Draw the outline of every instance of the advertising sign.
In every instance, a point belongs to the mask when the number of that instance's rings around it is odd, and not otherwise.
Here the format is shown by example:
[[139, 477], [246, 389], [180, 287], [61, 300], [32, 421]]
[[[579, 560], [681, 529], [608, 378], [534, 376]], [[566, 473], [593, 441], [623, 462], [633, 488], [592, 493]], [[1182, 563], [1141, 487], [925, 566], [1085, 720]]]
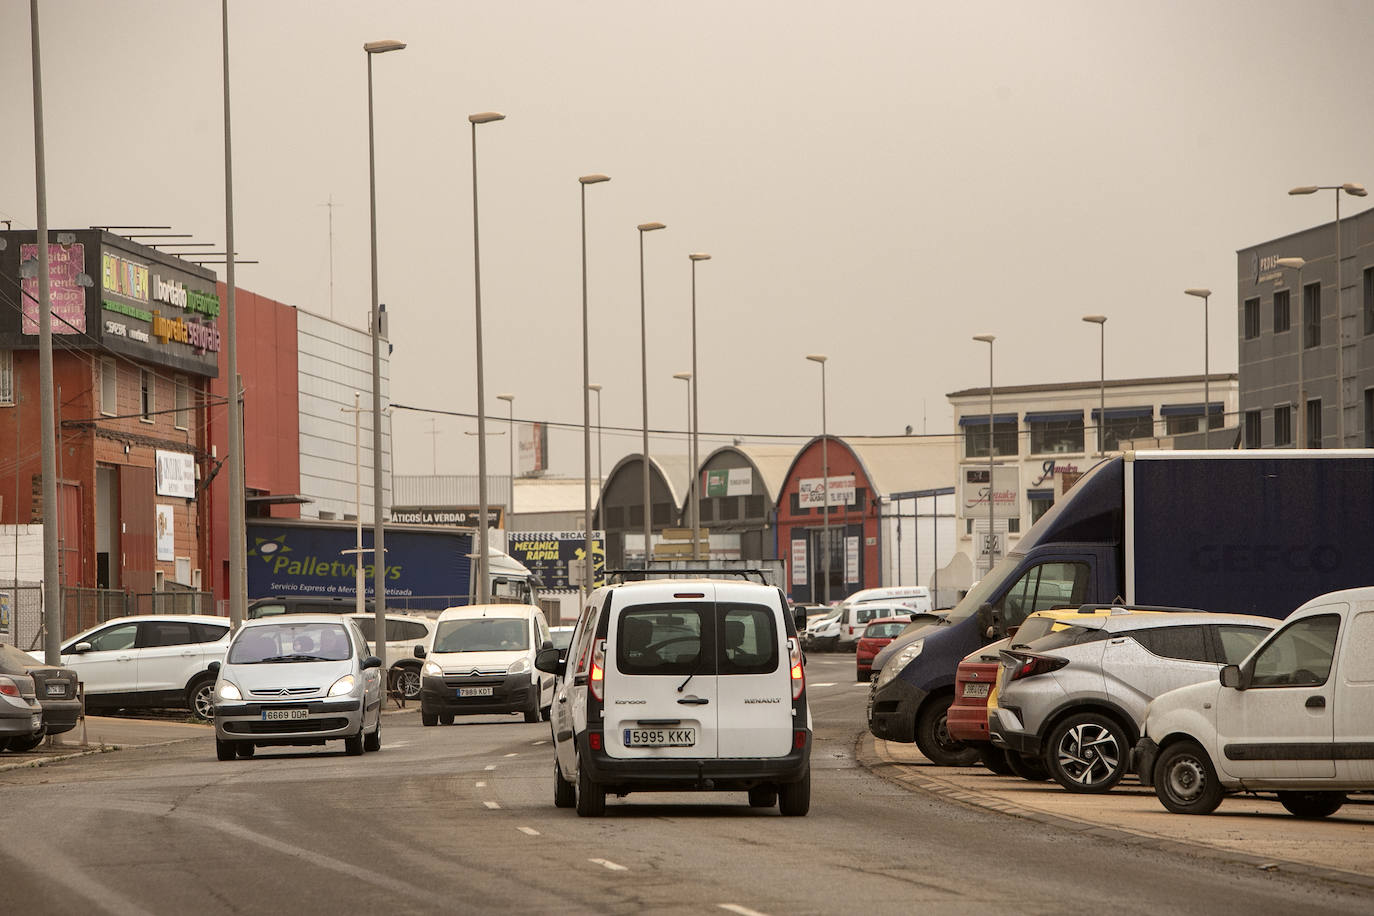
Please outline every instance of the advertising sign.
[[169, 504], [156, 504], [155, 536], [156, 544], [156, 559], [160, 561], [175, 561], [175, 546], [174, 507]]
[[[856, 479], [854, 475], [833, 476], [828, 479], [830, 492], [828, 506], [854, 506], [856, 501]], [[819, 508], [827, 505], [825, 492], [826, 488], [822, 478], [813, 478], [799, 480], [798, 504], [800, 508]]]
[[805, 539], [793, 539], [791, 543], [791, 558], [792, 564], [791, 581], [792, 585], [806, 585], [808, 581], [807, 558], [807, 543]]
[[[67, 246], [48, 244], [50, 296], [52, 312], [51, 330], [53, 334], [77, 334], [86, 332], [86, 305], [85, 286], [92, 282], [90, 276], [85, 276], [85, 246], [79, 242]], [[20, 245], [22, 304], [22, 334], [37, 335], [39, 331], [39, 308], [38, 245], [34, 243]]]
[[845, 540], [846, 562], [846, 583], [859, 583], [859, 536], [847, 536]]
[[[577, 587], [570, 574], [570, 568], [585, 563], [585, 534], [580, 531], [557, 531], [553, 532], [509, 532], [507, 536], [507, 553], [540, 577], [544, 589], [564, 589]], [[605, 553], [604, 544], [604, 531], [593, 531], [593, 564], [594, 588], [604, 584]]]
[[752, 468], [740, 468], [716, 469], [707, 471], [704, 489], [704, 495], [708, 497], [722, 497], [747, 496], [753, 494]]
[[991, 490], [994, 518], [1019, 518], [1021, 514], [1019, 494], [1019, 465], [995, 465], [994, 486], [989, 487], [987, 466], [967, 466], [960, 469], [959, 484], [960, 516], [976, 518], [987, 516], [989, 494]]
[[518, 471], [519, 477], [541, 476], [548, 468], [548, 446], [547, 425], [542, 422], [522, 422], [518, 424], [519, 432], [518, 448], [519, 454]]
[[156, 495], [195, 499], [195, 463], [193, 454], [160, 450], [155, 450], [155, 459]]
[[[479, 506], [403, 506], [391, 508], [391, 521], [406, 524], [449, 525], [459, 527], [476, 528], [479, 515]], [[489, 505], [487, 519], [489, 528], [502, 528], [504, 507]]]

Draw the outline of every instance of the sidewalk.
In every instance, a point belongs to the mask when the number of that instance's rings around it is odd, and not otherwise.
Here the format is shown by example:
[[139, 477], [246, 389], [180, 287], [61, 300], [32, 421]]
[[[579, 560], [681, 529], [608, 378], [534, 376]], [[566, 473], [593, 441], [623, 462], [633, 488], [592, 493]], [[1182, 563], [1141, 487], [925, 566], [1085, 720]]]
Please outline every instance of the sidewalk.
[[875, 774], [908, 787], [931, 792], [957, 801], [1089, 835], [1193, 854], [1203, 851], [1223, 861], [1374, 889], [1374, 799], [1362, 795], [1328, 819], [1309, 821], [1290, 816], [1275, 800], [1243, 796], [1228, 796], [1214, 815], [1180, 816], [1166, 811], [1153, 793], [1130, 778], [1106, 795], [1068, 793], [1055, 782], [1034, 783], [1011, 776], [1001, 777], [981, 767], [948, 768], [931, 765], [912, 744], [891, 743], [864, 733], [856, 746], [857, 761]]

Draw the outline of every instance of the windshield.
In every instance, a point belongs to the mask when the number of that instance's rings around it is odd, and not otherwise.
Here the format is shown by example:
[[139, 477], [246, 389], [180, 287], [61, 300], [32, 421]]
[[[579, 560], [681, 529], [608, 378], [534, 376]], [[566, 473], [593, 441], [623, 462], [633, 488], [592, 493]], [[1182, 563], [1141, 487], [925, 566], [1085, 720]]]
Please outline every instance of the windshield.
[[248, 664], [302, 661], [341, 661], [352, 657], [352, 647], [343, 624], [332, 623], [284, 623], [244, 628], [234, 642], [227, 657], [227, 664]]
[[568, 648], [571, 642], [573, 628], [569, 627], [559, 627], [550, 629], [550, 639], [554, 648], [561, 650]]
[[1052, 618], [1041, 616], [1033, 615], [1028, 617], [1015, 633], [1014, 648], [1031, 642], [1049, 634], [1059, 622]]
[[470, 618], [442, 621], [437, 626], [433, 651], [439, 653], [524, 650], [529, 649], [529, 631], [527, 622], [524, 618], [497, 617], [493, 618]]
[[991, 572], [978, 581], [948, 614], [944, 622], [949, 623], [957, 623], [975, 615], [980, 605], [990, 602], [991, 598], [1000, 588], [1023, 557], [1019, 554], [1010, 554], [1002, 559]]

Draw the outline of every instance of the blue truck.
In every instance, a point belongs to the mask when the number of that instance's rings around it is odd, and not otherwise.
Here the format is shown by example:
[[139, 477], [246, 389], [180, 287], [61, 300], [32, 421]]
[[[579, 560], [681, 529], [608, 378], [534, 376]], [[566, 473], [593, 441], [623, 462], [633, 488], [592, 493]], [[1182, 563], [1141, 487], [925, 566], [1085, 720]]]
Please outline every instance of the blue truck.
[[945, 723], [960, 660], [983, 646], [1010, 635], [1029, 613], [1047, 608], [1119, 602], [1283, 617], [1311, 598], [1334, 590], [1374, 584], [1374, 450], [1247, 450], [1128, 452], [1100, 461], [1023, 536], [1014, 549], [960, 601], [941, 624], [923, 630], [891, 657], [870, 689], [867, 724], [875, 737], [915, 744], [928, 759], [940, 765], [968, 765], [977, 760], [977, 751], [950, 737]]

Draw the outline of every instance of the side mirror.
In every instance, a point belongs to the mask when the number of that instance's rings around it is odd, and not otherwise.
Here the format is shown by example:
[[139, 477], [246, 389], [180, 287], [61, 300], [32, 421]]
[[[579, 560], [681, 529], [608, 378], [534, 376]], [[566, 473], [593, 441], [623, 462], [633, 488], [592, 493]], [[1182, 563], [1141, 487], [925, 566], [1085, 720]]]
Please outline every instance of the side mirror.
[[218, 660], [212, 661], [207, 665], [207, 671], [217, 677], [222, 664]]
[[74, 654], [83, 654], [92, 651], [92, 645], [88, 642], [83, 641], [76, 644], [69, 649], [70, 652]]
[[373, 668], [380, 668], [382, 664], [381, 659], [374, 655], [368, 655], [362, 662], [362, 669], [365, 670]]
[[545, 639], [541, 646], [541, 650], [548, 649], [553, 647], [553, 642], [549, 639]]
[[1237, 689], [1244, 689], [1243, 676], [1239, 665], [1227, 665], [1220, 670], [1220, 683], [1225, 687]]
[[414, 647], [413, 654], [415, 658], [422, 659], [426, 658], [427, 654], [425, 647], [418, 645]]
[[1000, 617], [990, 603], [985, 603], [978, 608], [977, 619], [979, 629], [987, 639], [996, 639], [1000, 630]]
[[541, 671], [561, 676], [565, 673], [566, 662], [560, 658], [560, 651], [552, 646], [540, 649], [535, 658], [535, 667]]

